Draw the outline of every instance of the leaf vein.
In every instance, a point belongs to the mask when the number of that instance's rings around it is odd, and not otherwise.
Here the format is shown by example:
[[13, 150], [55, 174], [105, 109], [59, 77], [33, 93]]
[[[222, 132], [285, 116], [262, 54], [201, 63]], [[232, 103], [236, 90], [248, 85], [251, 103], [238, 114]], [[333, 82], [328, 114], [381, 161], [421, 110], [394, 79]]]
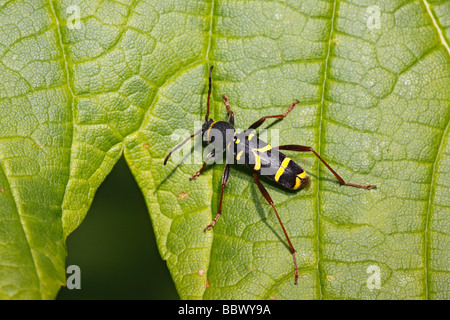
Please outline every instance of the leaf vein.
[[431, 212], [432, 200], [434, 199], [433, 192], [435, 188], [436, 174], [436, 168], [439, 156], [443, 151], [444, 140], [448, 133], [450, 120], [448, 121], [445, 129], [442, 134], [435, 160], [433, 166], [431, 176], [430, 189], [429, 187], [428, 205], [426, 219], [425, 229], [424, 236], [425, 260], [424, 266], [425, 270], [425, 289], [426, 299], [429, 299], [429, 295], [430, 293], [428, 285], [430, 278], [428, 267], [429, 259], [430, 259], [427, 246], [429, 245], [428, 241], [429, 233], [431, 232], [430, 227]]

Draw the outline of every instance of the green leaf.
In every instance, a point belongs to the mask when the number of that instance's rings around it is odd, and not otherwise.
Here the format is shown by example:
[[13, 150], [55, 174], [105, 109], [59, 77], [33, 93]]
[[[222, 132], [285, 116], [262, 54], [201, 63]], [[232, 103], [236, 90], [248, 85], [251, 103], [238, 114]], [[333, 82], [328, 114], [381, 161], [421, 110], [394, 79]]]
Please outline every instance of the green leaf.
[[[214, 1], [174, 0], [68, 1], [30, 0], [26, 2], [0, 1], [0, 298], [53, 298], [65, 280], [65, 238], [83, 221], [98, 187], [123, 153], [145, 197], [161, 254], [165, 260], [182, 299], [450, 299], [450, 152], [449, 139], [450, 97], [449, 1]], [[308, 145], [317, 150], [344, 179], [356, 183], [377, 185], [377, 190], [363, 190], [339, 185], [335, 178], [312, 154], [286, 152], [312, 176], [311, 188], [292, 193], [264, 180], [296, 249], [300, 270], [299, 284], [295, 287], [292, 257], [275, 215], [255, 186], [250, 172], [233, 165], [224, 198], [223, 214], [211, 233], [202, 230], [216, 216], [223, 165], [215, 165], [195, 181], [187, 179], [201, 166], [172, 160], [163, 167], [164, 157], [177, 142], [170, 135], [195, 131], [194, 123], [205, 118], [208, 69], [214, 65], [211, 117], [218, 121], [227, 117], [220, 95], [227, 94], [239, 128], [245, 128], [262, 116], [283, 113], [296, 98], [301, 102], [283, 121], [265, 123], [263, 128], [279, 129], [279, 142], [268, 131], [270, 143]], [[379, 275], [380, 287], [373, 279]]]

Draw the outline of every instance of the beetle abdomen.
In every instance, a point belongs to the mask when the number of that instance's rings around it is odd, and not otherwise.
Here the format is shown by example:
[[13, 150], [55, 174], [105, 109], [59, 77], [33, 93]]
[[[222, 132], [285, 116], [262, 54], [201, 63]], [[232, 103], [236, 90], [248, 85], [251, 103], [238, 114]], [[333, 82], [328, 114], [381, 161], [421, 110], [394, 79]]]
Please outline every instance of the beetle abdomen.
[[238, 164], [243, 164], [255, 171], [260, 175], [272, 180], [288, 189], [295, 190], [309, 185], [309, 178], [304, 170], [294, 161], [265, 142], [256, 137], [253, 130], [238, 133], [235, 142], [235, 159]]

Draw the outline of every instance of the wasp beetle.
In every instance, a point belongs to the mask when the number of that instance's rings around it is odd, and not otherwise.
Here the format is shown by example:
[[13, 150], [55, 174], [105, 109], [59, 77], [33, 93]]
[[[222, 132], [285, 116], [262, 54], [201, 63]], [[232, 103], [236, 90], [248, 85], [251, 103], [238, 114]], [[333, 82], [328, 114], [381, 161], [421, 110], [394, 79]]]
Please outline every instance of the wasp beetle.
[[[290, 107], [282, 114], [278, 115], [265, 116], [256, 121], [246, 130], [239, 133], [234, 130], [234, 114], [230, 107], [228, 99], [224, 94], [222, 98], [229, 116], [228, 121], [215, 121], [209, 118], [213, 65], [209, 70], [209, 84], [207, 100], [207, 109], [204, 122], [202, 127], [171, 150], [164, 160], [165, 166], [172, 153], [196, 135], [201, 134], [208, 143], [213, 143], [218, 136], [221, 138], [222, 143], [207, 155], [200, 170], [191, 176], [190, 180], [194, 180], [204, 172], [209, 161], [225, 151], [232, 156], [231, 162], [227, 157], [222, 177], [221, 190], [219, 202], [218, 213], [212, 221], [203, 231], [211, 229], [217, 221], [222, 213], [222, 201], [225, 187], [229, 179], [230, 165], [235, 161], [252, 169], [255, 182], [266, 200], [273, 209], [280, 224], [293, 257], [295, 270], [294, 281], [297, 285], [298, 277], [298, 267], [294, 248], [285, 229], [280, 217], [268, 192], [261, 182], [258, 176], [263, 176], [290, 190], [297, 190], [309, 186], [310, 180], [305, 171], [294, 161], [278, 150], [286, 150], [304, 152], [312, 152], [333, 174], [338, 180], [341, 185], [346, 185], [358, 188], [372, 189], [377, 187], [373, 185], [362, 185], [345, 182], [313, 148], [300, 145], [285, 145], [273, 147], [257, 137], [254, 131], [259, 127], [269, 118], [282, 119], [288, 115], [298, 103], [298, 100], [292, 103]], [[232, 131], [232, 141], [227, 140], [227, 134]], [[213, 130], [218, 134], [212, 135]]]

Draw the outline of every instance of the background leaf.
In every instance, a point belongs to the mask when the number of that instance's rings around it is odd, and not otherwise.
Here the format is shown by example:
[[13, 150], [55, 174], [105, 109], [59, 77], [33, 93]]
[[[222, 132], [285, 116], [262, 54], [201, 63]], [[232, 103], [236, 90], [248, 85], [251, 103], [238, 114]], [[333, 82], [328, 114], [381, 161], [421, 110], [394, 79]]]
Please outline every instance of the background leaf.
[[[394, 299], [418, 298], [447, 299], [450, 291], [449, 236], [449, 78], [448, 1], [153, 1], [72, 1], [50, 2], [36, 0], [23, 3], [8, 1], [0, 6], [0, 209], [0, 294], [5, 298], [53, 298], [64, 281], [65, 237], [80, 225], [100, 184], [123, 154], [144, 195], [150, 213], [160, 253], [166, 261], [181, 298], [313, 299], [317, 298]], [[164, 168], [163, 158], [176, 143], [170, 136], [177, 128], [193, 132], [195, 121], [201, 121], [205, 112], [207, 71], [214, 64], [213, 119], [226, 119], [221, 93], [228, 95], [239, 128], [244, 128], [263, 115], [280, 114], [297, 98], [301, 104], [284, 120], [269, 127], [280, 130], [279, 144], [299, 144], [313, 146], [347, 181], [376, 184], [379, 189], [371, 191], [340, 187], [332, 175], [309, 154], [289, 154], [312, 176], [312, 188], [293, 194], [273, 184], [266, 184], [296, 248], [301, 269], [299, 285], [294, 287], [292, 258], [275, 217], [259, 193], [248, 171], [234, 168], [224, 197], [224, 213], [212, 232], [202, 232], [216, 212], [222, 166], [216, 165], [193, 183], [187, 179], [200, 165], [171, 162]], [[371, 265], [380, 268], [381, 289], [368, 289], [367, 282]], [[373, 28], [372, 21], [374, 4], [380, 9], [380, 28]], [[80, 10], [80, 28], [72, 27], [73, 5]]]

